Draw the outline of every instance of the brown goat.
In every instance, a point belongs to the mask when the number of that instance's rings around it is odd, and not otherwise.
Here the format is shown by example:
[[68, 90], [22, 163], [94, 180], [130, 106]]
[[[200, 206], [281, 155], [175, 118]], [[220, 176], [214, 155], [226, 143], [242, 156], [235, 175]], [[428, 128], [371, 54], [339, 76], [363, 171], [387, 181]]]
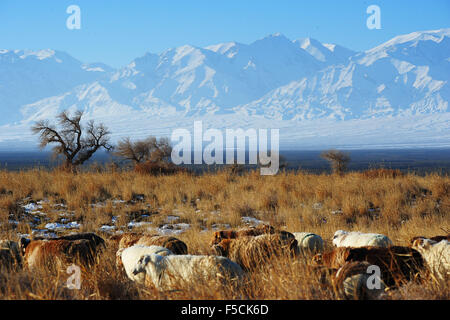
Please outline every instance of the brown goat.
[[264, 224], [256, 227], [246, 228], [235, 230], [226, 230], [216, 231], [213, 236], [211, 241], [211, 245], [215, 245], [219, 243], [225, 239], [235, 239], [243, 237], [254, 236], [258, 236], [264, 234], [274, 234], [276, 230], [272, 226]]
[[176, 238], [171, 236], [166, 236], [153, 234], [145, 235], [147, 234], [127, 233], [123, 234], [119, 242], [119, 250], [124, 249], [130, 247], [134, 245], [143, 245], [145, 246], [156, 245], [164, 247], [170, 250], [175, 254], [187, 254], [188, 250], [187, 245], [182, 241]]
[[179, 255], [184, 255], [188, 253], [188, 249], [186, 244], [182, 241], [174, 237], [169, 236], [149, 235], [143, 235], [136, 243], [136, 245], [141, 245], [148, 246], [155, 245], [167, 248], [174, 254]]
[[142, 235], [143, 234], [133, 233], [125, 233], [121, 235], [119, 242], [119, 250], [127, 248], [135, 244], [139, 240]]
[[25, 249], [30, 242], [30, 241], [43, 240], [55, 241], [56, 240], [65, 240], [70, 241], [85, 240], [88, 247], [91, 252], [91, 256], [94, 257], [97, 262], [99, 262], [99, 255], [102, 250], [106, 248], [106, 245], [104, 239], [94, 233], [79, 233], [52, 238], [39, 237], [35, 237], [31, 240], [23, 238], [20, 239], [19, 246], [23, 255], [25, 254]]
[[119, 242], [119, 248], [116, 254], [116, 267], [121, 270], [123, 265], [122, 266], [121, 254], [123, 250], [134, 245], [150, 246], [153, 245], [164, 247], [170, 250], [174, 254], [183, 255], [188, 253], [188, 249], [186, 244], [182, 241], [174, 237], [168, 236], [163, 236], [151, 234], [149, 235], [145, 235], [134, 233], [127, 233], [122, 235]]
[[254, 237], [243, 237], [235, 239], [224, 239], [218, 244], [213, 246], [213, 252], [218, 255], [225, 256], [239, 264], [244, 270], [251, 270], [262, 263], [266, 262], [273, 257], [285, 255], [292, 255], [296, 253], [297, 245], [297, 240], [286, 238], [280, 234], [265, 234]]
[[33, 240], [28, 243], [25, 248], [24, 260], [27, 266], [32, 269], [36, 267], [46, 267], [51, 269], [54, 267], [60, 268], [64, 265], [73, 264], [80, 264], [81, 266], [88, 267], [93, 264], [94, 260], [91, 243], [85, 239], [81, 239], [79, 240]]
[[389, 286], [400, 285], [402, 282], [412, 280], [420, 271], [424, 270], [424, 260], [419, 252], [409, 247], [393, 246], [387, 248], [377, 247], [364, 247], [358, 248], [342, 247], [336, 248], [332, 251], [314, 256], [313, 263], [320, 264], [333, 268], [339, 268], [345, 265], [346, 262], [357, 261], [366, 261], [372, 265], [377, 265], [380, 269], [382, 274], [381, 277], [385, 284]]
[[346, 262], [350, 251], [348, 247], [337, 247], [331, 251], [323, 253], [316, 254], [312, 259], [313, 265], [323, 265], [334, 269], [338, 269], [343, 266]]
[[123, 234], [116, 234], [111, 236], [107, 239], [108, 243], [112, 243], [114, 248], [117, 250], [119, 248], [119, 244], [123, 236]]
[[37, 237], [33, 237], [33, 240], [67, 240], [71, 241], [78, 240], [88, 240], [89, 242], [89, 246], [91, 249], [93, 254], [95, 255], [99, 253], [102, 249], [106, 248], [105, 240], [99, 236], [94, 233], [78, 233], [74, 234], [66, 235], [54, 238]]
[[56, 238], [58, 240], [87, 240], [92, 243], [95, 247], [96, 249], [100, 248], [104, 248], [106, 247], [104, 239], [94, 233], [79, 233], [77, 234], [67, 235]]

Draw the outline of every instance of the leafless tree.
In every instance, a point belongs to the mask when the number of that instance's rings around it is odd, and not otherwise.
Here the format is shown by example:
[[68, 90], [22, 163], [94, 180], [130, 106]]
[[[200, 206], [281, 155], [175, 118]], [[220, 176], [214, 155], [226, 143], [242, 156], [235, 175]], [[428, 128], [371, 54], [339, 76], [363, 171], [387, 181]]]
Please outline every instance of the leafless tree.
[[347, 166], [350, 161], [350, 157], [348, 153], [345, 153], [341, 151], [335, 150], [329, 150], [321, 153], [321, 157], [329, 161], [332, 168], [333, 172], [338, 174], [342, 174], [347, 170]]
[[65, 157], [64, 167], [71, 168], [81, 165], [89, 159], [98, 149], [103, 148], [109, 151], [113, 148], [109, 143], [109, 138], [110, 132], [103, 124], [95, 125], [93, 120], [89, 121], [85, 127], [81, 125], [81, 119], [83, 115], [83, 111], [76, 111], [72, 117], [67, 111], [62, 111], [57, 117], [60, 128], [56, 127], [47, 120], [43, 120], [36, 122], [31, 129], [34, 134], [39, 134], [40, 144], [41, 150], [50, 144], [56, 144], [53, 149], [53, 155], [56, 157], [61, 155]]
[[164, 137], [163, 137], [158, 140], [155, 136], [151, 136], [143, 140], [133, 141], [128, 137], [120, 140], [115, 150], [114, 155], [121, 157], [125, 159], [133, 161], [136, 164], [146, 162], [158, 163], [159, 162], [167, 162], [171, 154], [172, 150], [169, 139]]

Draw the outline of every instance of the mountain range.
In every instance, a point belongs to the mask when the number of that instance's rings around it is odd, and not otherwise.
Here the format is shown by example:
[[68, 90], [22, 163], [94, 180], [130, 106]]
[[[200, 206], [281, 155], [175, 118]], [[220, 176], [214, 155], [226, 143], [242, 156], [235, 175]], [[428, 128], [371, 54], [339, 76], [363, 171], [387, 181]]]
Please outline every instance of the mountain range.
[[84, 63], [63, 52], [49, 49], [41, 50], [0, 50], [0, 148], [28, 148], [37, 144], [29, 129], [34, 121], [53, 118], [64, 109], [80, 109], [85, 111], [85, 118], [104, 122], [112, 131], [114, 140], [124, 136], [169, 135], [174, 128], [185, 127], [192, 130], [193, 120], [203, 120], [205, 127], [221, 128], [280, 128], [281, 147], [345, 147], [444, 146], [450, 141], [450, 110], [448, 104], [450, 97], [450, 28], [437, 30], [416, 32], [398, 36], [365, 52], [356, 52], [336, 44], [327, 44], [311, 38], [291, 40], [279, 33], [267, 36], [250, 44], [231, 42], [201, 47], [187, 45], [167, 50], [159, 54], [148, 53], [117, 70], [102, 63]]

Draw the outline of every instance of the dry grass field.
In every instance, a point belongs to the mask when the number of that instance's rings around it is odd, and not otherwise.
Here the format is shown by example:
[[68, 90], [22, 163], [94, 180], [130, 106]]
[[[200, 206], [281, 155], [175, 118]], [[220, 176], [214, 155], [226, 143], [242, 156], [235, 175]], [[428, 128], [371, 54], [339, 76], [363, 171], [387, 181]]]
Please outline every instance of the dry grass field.
[[[34, 271], [22, 270], [0, 273], [0, 299], [292, 299], [340, 299], [327, 277], [322, 277], [311, 268], [309, 259], [287, 257], [262, 264], [241, 283], [229, 288], [220, 284], [199, 282], [170, 292], [160, 292], [151, 286], [138, 285], [130, 281], [115, 265], [116, 244], [107, 238], [116, 232], [138, 231], [173, 235], [186, 243], [190, 254], [210, 254], [209, 243], [214, 230], [235, 228], [258, 222], [263, 222], [290, 232], [315, 232], [326, 241], [326, 250], [332, 247], [331, 238], [337, 229], [386, 234], [397, 245], [408, 245], [413, 236], [430, 236], [443, 234], [450, 229], [450, 177], [436, 174], [421, 176], [410, 174], [394, 174], [388, 171], [354, 172], [341, 175], [317, 175], [300, 172], [280, 173], [275, 176], [260, 176], [259, 171], [253, 171], [239, 175], [226, 170], [198, 175], [183, 173], [165, 176], [152, 176], [129, 171], [107, 170], [74, 174], [56, 170], [36, 170], [16, 172], [0, 171], [0, 239], [19, 240], [20, 236], [34, 234], [61, 234], [73, 232], [95, 232], [107, 241], [107, 248], [100, 258], [100, 262], [90, 270], [82, 270], [81, 290], [69, 290], [66, 286], [68, 275], [65, 270], [55, 273], [39, 270]], [[448, 282], [438, 282], [424, 275], [425, 281], [409, 283], [386, 293], [385, 299], [450, 299], [450, 287]]]

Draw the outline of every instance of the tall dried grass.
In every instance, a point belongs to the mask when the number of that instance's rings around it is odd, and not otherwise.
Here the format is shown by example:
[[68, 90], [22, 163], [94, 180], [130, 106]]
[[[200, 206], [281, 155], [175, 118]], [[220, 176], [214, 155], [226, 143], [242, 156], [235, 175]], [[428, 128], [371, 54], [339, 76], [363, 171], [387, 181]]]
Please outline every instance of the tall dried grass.
[[[258, 171], [238, 174], [225, 170], [197, 175], [182, 172], [172, 175], [143, 175], [136, 172], [119, 170], [72, 173], [57, 170], [51, 171], [30, 170], [18, 172], [0, 171], [0, 238], [18, 240], [17, 232], [30, 233], [30, 227], [26, 222], [26, 215], [21, 205], [31, 201], [48, 200], [43, 209], [51, 220], [57, 221], [58, 216], [50, 212], [51, 205], [64, 203], [82, 225], [81, 231], [93, 231], [101, 234], [97, 228], [118, 216], [116, 225], [125, 229], [127, 223], [137, 218], [150, 222], [154, 228], [165, 223], [169, 215], [179, 215], [179, 222], [189, 223], [191, 227], [177, 237], [186, 243], [191, 254], [210, 254], [209, 244], [213, 226], [227, 224], [234, 228], [244, 225], [241, 217], [251, 217], [267, 222], [280, 229], [295, 232], [307, 231], [321, 235], [326, 242], [326, 248], [330, 248], [332, 234], [339, 229], [384, 233], [398, 245], [408, 245], [411, 238], [418, 235], [429, 236], [440, 234], [450, 229], [450, 177], [437, 174], [422, 176], [392, 172], [349, 173], [344, 175], [318, 175], [301, 172], [281, 173], [275, 176], [260, 176]], [[27, 270], [0, 274], [0, 298], [6, 299], [341, 299], [334, 291], [329, 277], [313, 270], [306, 262], [288, 257], [277, 259], [274, 263], [262, 265], [258, 272], [251, 272], [245, 282], [236, 287], [224, 287], [214, 291], [206, 284], [201, 283], [172, 292], [159, 292], [151, 286], [143, 286], [132, 283], [115, 266], [115, 244], [109, 241], [107, 250], [102, 256], [100, 264], [82, 275], [82, 290], [68, 290], [64, 284], [69, 275], [63, 272], [55, 276], [41, 269], [32, 274]], [[431, 281], [418, 285], [412, 284], [395, 291], [390, 297], [396, 299], [410, 299], [423, 298], [450, 299], [450, 283], [440, 284]], [[7, 222], [12, 219], [20, 220], [18, 226]], [[102, 207], [92, 206], [97, 203], [105, 203]], [[112, 204], [112, 199], [125, 201]], [[149, 217], [139, 218], [145, 212]]]

